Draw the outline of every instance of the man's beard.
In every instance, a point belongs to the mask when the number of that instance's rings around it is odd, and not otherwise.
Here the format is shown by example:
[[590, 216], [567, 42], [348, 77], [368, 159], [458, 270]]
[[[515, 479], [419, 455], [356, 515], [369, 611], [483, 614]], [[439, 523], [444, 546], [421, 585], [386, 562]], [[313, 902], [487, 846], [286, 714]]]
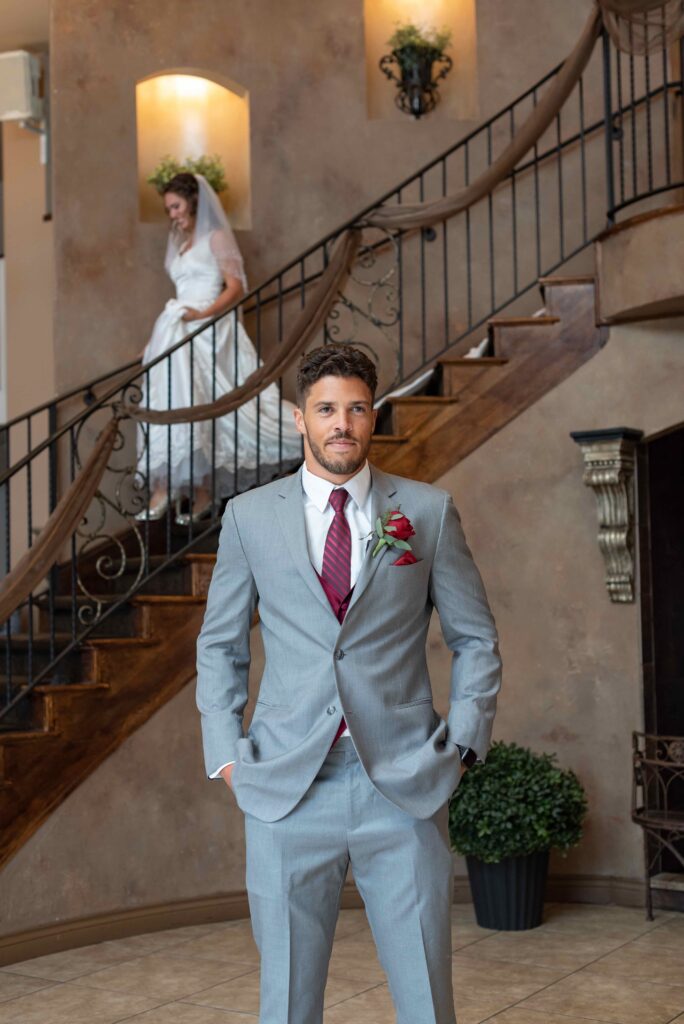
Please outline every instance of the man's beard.
[[[369, 446], [359, 452], [357, 448], [356, 453], [350, 452], [348, 456], [344, 457], [339, 456], [335, 459], [327, 456], [325, 451], [312, 441], [307, 431], [306, 437], [313, 456], [318, 463], [328, 472], [335, 475], [343, 475], [352, 474], [362, 467], [366, 460]], [[346, 435], [340, 435], [329, 440], [343, 440], [348, 439]]]

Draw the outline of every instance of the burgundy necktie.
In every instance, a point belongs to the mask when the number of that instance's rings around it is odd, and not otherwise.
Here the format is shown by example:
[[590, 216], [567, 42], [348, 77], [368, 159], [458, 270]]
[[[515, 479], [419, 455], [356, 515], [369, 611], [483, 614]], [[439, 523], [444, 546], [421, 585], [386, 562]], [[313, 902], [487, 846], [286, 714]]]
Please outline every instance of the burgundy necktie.
[[326, 584], [334, 590], [341, 601], [346, 597], [350, 589], [351, 561], [351, 535], [350, 528], [344, 513], [344, 507], [349, 496], [345, 487], [331, 490], [329, 501], [334, 510], [335, 514], [326, 536], [321, 575]]
[[[350, 528], [344, 513], [344, 508], [349, 495], [345, 488], [331, 490], [329, 501], [334, 510], [335, 515], [327, 533], [322, 563], [321, 582], [330, 603], [340, 622], [342, 622], [348, 606], [351, 583], [351, 535]], [[347, 726], [343, 717], [333, 741], [333, 746]]]

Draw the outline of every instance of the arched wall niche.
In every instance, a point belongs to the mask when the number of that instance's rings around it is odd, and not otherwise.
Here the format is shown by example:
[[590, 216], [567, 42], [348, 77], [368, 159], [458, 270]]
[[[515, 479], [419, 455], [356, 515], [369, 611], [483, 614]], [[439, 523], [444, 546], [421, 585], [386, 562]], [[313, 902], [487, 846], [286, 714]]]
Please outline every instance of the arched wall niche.
[[447, 51], [454, 63], [449, 75], [439, 83], [440, 102], [434, 112], [429, 115], [431, 119], [479, 120], [480, 114], [477, 57], [476, 0], [421, 0], [420, 5], [414, 0], [364, 0], [365, 51], [366, 55], [367, 111], [370, 119], [408, 120], [407, 115], [398, 110], [395, 104], [396, 87], [380, 71], [378, 64], [381, 57], [391, 51], [387, 41], [399, 23], [412, 22], [422, 28], [448, 28], [451, 32], [451, 45]]
[[163, 156], [170, 155], [182, 162], [187, 158], [218, 154], [225, 168], [228, 189], [220, 194], [220, 200], [234, 227], [243, 230], [251, 228], [250, 119], [248, 91], [235, 82], [193, 68], [173, 68], [145, 77], [136, 83], [136, 123], [139, 201], [140, 219], [145, 222], [160, 222], [165, 220], [164, 208], [156, 189], [146, 181]]

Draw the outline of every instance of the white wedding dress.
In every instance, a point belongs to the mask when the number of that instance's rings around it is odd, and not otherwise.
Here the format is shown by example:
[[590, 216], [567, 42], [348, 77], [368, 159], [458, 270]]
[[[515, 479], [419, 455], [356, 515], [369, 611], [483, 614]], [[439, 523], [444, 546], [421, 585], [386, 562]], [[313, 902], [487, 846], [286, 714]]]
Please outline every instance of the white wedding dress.
[[[190, 484], [211, 488], [214, 479], [216, 497], [224, 497], [259, 482], [263, 483], [302, 460], [301, 438], [293, 422], [293, 404], [282, 399], [275, 383], [263, 391], [257, 399], [251, 401], [236, 411], [216, 420], [168, 426], [150, 425], [138, 428], [138, 471], [148, 482], [150, 493], [161, 483], [171, 499], [190, 494]], [[259, 366], [256, 351], [236, 313], [230, 313], [142, 375], [142, 406], [163, 410], [210, 403], [243, 382]], [[203, 320], [185, 322], [181, 319], [188, 306], [200, 310], [210, 307], [224, 288], [224, 275], [214, 252], [221, 248], [218, 231], [201, 236], [189, 249], [177, 251], [166, 267], [176, 287], [176, 298], [169, 300], [155, 324], [142, 358], [143, 367], [202, 325]]]

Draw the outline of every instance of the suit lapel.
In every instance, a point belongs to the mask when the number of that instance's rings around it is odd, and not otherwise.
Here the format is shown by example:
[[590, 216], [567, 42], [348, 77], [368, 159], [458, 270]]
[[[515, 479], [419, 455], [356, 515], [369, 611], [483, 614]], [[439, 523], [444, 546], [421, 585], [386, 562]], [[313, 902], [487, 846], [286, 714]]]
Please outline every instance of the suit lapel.
[[300, 469], [297, 473], [282, 480], [276, 509], [279, 522], [292, 558], [297, 569], [314, 596], [327, 610], [335, 622], [339, 624], [312, 565], [310, 559], [306, 535], [303, 494]]
[[364, 559], [353, 592], [347, 613], [357, 604], [377, 570], [379, 564], [387, 554], [388, 546], [383, 546], [376, 556], [371, 556], [377, 540], [375, 532], [375, 525], [377, 518], [391, 507], [391, 497], [396, 494], [396, 488], [391, 477], [371, 465], [372, 488], [371, 493], [371, 523], [373, 535], [368, 542]]

